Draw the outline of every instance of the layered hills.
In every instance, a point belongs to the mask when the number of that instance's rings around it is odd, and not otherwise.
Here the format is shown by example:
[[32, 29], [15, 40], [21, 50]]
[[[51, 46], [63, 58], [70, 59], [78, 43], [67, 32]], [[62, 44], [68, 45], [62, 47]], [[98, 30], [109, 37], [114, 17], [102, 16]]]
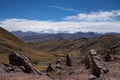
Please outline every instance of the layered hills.
[[65, 55], [66, 53], [70, 53], [70, 54], [79, 56], [83, 55], [88, 54], [90, 49], [94, 49], [100, 54], [105, 54], [107, 50], [113, 48], [111, 47], [115, 47], [114, 50], [114, 52], [112, 53], [119, 54], [120, 46], [120, 36], [118, 35], [102, 35], [102, 36], [90, 38], [82, 38], [74, 40], [70, 41], [72, 40], [66, 40], [62, 39], [58, 40], [49, 40], [38, 42], [29, 42], [29, 44], [33, 46], [35, 48], [39, 50], [44, 51], [58, 55]]

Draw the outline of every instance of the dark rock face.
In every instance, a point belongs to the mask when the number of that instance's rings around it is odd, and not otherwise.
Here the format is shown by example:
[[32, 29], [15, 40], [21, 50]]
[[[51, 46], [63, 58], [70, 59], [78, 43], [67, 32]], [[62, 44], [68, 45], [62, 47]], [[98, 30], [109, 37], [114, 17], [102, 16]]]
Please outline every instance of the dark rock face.
[[30, 63], [29, 59], [23, 55], [17, 54], [19, 53], [11, 52], [9, 56], [9, 60], [11, 65], [23, 66], [25, 62], [26, 64], [26, 62], [29, 63]]
[[66, 65], [68, 66], [72, 66], [72, 62], [71, 58], [69, 54], [67, 54], [66, 57]]
[[9, 56], [9, 60], [11, 65], [16, 66], [17, 66], [23, 71], [27, 73], [29, 73], [40, 74], [41, 72], [33, 68], [31, 63], [29, 59], [23, 55], [17, 54], [19, 53], [11, 52]]

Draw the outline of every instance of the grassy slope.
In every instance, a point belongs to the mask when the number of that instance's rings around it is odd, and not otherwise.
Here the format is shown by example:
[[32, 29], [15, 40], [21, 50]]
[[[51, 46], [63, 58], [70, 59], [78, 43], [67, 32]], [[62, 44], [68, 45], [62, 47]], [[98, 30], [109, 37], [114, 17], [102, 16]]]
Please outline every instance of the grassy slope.
[[[77, 57], [81, 56], [82, 58], [82, 54], [84, 57], [84, 54], [88, 54], [90, 49], [94, 49], [99, 53], [104, 54], [105, 51], [111, 47], [120, 43], [120, 36], [116, 35], [104, 35], [102, 36], [89, 39], [79, 39], [72, 41], [63, 40], [45, 41], [40, 42], [28, 43], [31, 45], [35, 48], [41, 50], [41, 51], [45, 51], [54, 55], [59, 55], [63, 56], [67, 53], [70, 53], [73, 57]], [[120, 47], [119, 47], [114, 50], [118, 52], [119, 52], [120, 48]]]
[[45, 56], [48, 54], [34, 49], [23, 41], [21, 40], [17, 37], [12, 34], [6, 30], [0, 27], [0, 63], [5, 62], [5, 63], [9, 63], [8, 56], [10, 51], [15, 51], [25, 55], [26, 56], [30, 59], [32, 60], [30, 61], [36, 62], [34, 61], [39, 61], [40, 65], [39, 66], [33, 65], [38, 68], [42, 68], [49, 63], [50, 59], [51, 61], [54, 59], [50, 58], [54, 56], [48, 55], [50, 56]]

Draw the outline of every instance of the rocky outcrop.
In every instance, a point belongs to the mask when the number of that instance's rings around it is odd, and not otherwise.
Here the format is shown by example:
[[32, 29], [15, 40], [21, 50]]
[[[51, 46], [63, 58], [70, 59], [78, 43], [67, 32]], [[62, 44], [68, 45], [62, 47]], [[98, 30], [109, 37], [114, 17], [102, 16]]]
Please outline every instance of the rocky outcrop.
[[59, 71], [64, 68], [64, 66], [61, 60], [60, 59], [59, 57], [56, 61], [56, 67], [55, 68], [57, 72], [61, 72]]
[[23, 71], [23, 72], [27, 73], [40, 74], [41, 76], [42, 72], [40, 72], [40, 71], [33, 68], [31, 63], [29, 59], [25, 56], [23, 55], [18, 54], [20, 53], [10, 52], [9, 57], [9, 59], [10, 65], [15, 66]]
[[91, 71], [92, 75], [97, 76], [95, 77], [100, 77], [101, 73], [102, 75], [102, 71], [105, 73], [109, 72], [109, 71], [106, 67], [104, 63], [98, 55], [97, 57], [97, 52], [93, 49], [90, 50], [91, 63], [92, 65], [91, 64], [92, 72]]
[[108, 62], [112, 60], [112, 58], [110, 54], [110, 53], [109, 49], [106, 54], [103, 58], [106, 62]]
[[23, 66], [25, 70], [23, 70], [24, 72], [29, 73], [35, 73], [34, 69], [33, 69], [32, 65], [29, 60], [28, 58], [23, 55], [17, 54], [19, 53], [11, 52], [9, 56], [9, 60], [11, 65], [18, 66]]
[[71, 58], [69, 54], [67, 54], [66, 57], [66, 65], [68, 66], [72, 66], [72, 62]]

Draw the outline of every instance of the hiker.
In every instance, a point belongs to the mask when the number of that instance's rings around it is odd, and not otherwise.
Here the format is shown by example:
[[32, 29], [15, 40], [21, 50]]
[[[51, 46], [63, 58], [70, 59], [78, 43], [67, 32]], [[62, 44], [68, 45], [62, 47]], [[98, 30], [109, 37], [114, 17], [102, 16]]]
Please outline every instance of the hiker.
[[90, 50], [90, 54], [92, 65], [92, 75], [97, 76], [95, 77], [100, 77], [101, 71], [102, 69], [104, 73], [106, 73], [110, 70], [106, 69], [106, 68], [103, 62], [100, 58], [101, 57], [97, 56], [97, 52], [93, 49]]
[[51, 63], [50, 62], [47, 68], [47, 73], [50, 72], [55, 72], [55, 69], [53, 68]]
[[66, 57], [66, 65], [70, 67], [72, 66], [72, 62], [71, 58], [69, 54], [67, 54]]
[[84, 61], [86, 68], [86, 69], [90, 69], [90, 61], [88, 56], [86, 56], [84, 60]]

